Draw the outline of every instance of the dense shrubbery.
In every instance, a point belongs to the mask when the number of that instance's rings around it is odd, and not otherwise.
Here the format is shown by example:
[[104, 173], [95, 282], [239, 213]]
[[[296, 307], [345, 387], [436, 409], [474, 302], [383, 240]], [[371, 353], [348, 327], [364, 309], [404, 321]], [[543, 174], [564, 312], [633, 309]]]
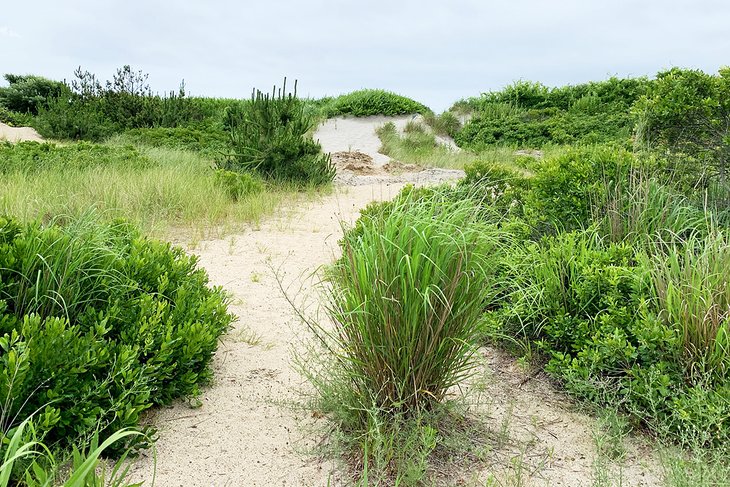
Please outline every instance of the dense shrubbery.
[[710, 203], [718, 204], [723, 208], [730, 208], [730, 77], [730, 68], [721, 68], [718, 75], [710, 75], [698, 70], [686, 70], [675, 68], [658, 74], [648, 93], [639, 100], [633, 110], [638, 120], [637, 129], [637, 139], [641, 146], [660, 153], [668, 159], [668, 168], [673, 179], [682, 183], [689, 189], [710, 191]]
[[631, 106], [647, 89], [651, 83], [645, 79], [622, 79], [612, 78], [605, 81], [550, 89], [538, 83], [518, 82], [498, 92], [485, 93], [481, 98], [462, 101], [454, 105], [454, 110], [471, 112], [474, 116], [454, 138], [463, 147], [476, 148], [494, 144], [504, 144], [536, 148], [548, 144], [600, 143], [615, 142], [628, 145], [633, 128], [633, 120], [629, 112]]
[[33, 419], [35, 429], [47, 443], [63, 448], [98, 431], [103, 437], [123, 427], [137, 425], [140, 413], [156, 404], [166, 404], [176, 397], [195, 395], [200, 384], [210, 379], [209, 363], [219, 338], [232, 320], [226, 309], [226, 298], [220, 289], [209, 289], [206, 272], [196, 268], [196, 259], [167, 244], [146, 239], [125, 223], [99, 224], [88, 218], [63, 225], [23, 225], [8, 219], [0, 219], [0, 401], [2, 405], [2, 433], [7, 436], [17, 424], [37, 411]]
[[431, 112], [426, 106], [409, 98], [383, 90], [364, 89], [331, 99], [324, 104], [323, 111], [325, 117], [332, 117], [340, 115], [351, 115], [357, 117], [380, 115], [392, 116], [418, 113], [425, 114]]
[[296, 85], [293, 93], [287, 93], [285, 81], [283, 88], [270, 94], [265, 94], [258, 90], [254, 92], [250, 103], [229, 109], [226, 114], [225, 126], [230, 136], [229, 157], [218, 165], [223, 169], [239, 172], [254, 171], [266, 178], [278, 181], [306, 184], [319, 185], [331, 182], [335, 175], [335, 170], [327, 154], [322, 154], [320, 145], [312, 139], [310, 132], [314, 124], [314, 118], [305, 112], [304, 103], [296, 97]]
[[0, 88], [0, 108], [4, 107], [7, 111], [36, 115], [40, 109], [47, 107], [49, 101], [59, 96], [62, 92], [64, 88], [63, 83], [46, 79], [38, 76], [27, 75], [25, 76], [9, 74], [5, 74], [4, 78], [9, 83], [8, 87]]
[[182, 84], [178, 92], [171, 92], [163, 96], [153, 94], [147, 82], [147, 75], [133, 71], [128, 65], [117, 70], [112, 80], [102, 83], [90, 72], [77, 69], [70, 85], [63, 85], [59, 93], [47, 99], [45, 105], [39, 109], [34, 125], [43, 136], [58, 139], [100, 140], [128, 129], [158, 127], [175, 127], [205, 124], [215, 114], [211, 113], [212, 104], [204, 99], [189, 98]]
[[[671, 185], [663, 184], [664, 173], [656, 170], [655, 160], [640, 161], [626, 151], [610, 147], [576, 149], [535, 165], [532, 177], [482, 161], [466, 167], [467, 177], [454, 188], [407, 190], [396, 202], [369, 206], [346, 239], [345, 254], [349, 256], [351, 245], [364, 245], [369, 228], [395, 221], [420, 203], [431, 201], [435, 192], [448, 200], [476, 206], [483, 232], [489, 236], [498, 234], [505, 245], [498, 253], [491, 246], [475, 252], [497, 257], [490, 265], [489, 280], [495, 293], [484, 305], [485, 314], [481, 325], [472, 319], [473, 330], [482, 330], [489, 339], [540, 362], [576, 396], [601, 404], [618, 407], [636, 423], [665, 439], [687, 445], [721, 446], [730, 440], [730, 297], [725, 281], [730, 249], [726, 227], [718, 228], [715, 215], [706, 214], [699, 201], [679, 194]], [[397, 307], [378, 315], [382, 324], [399, 318], [406, 308]], [[374, 361], [362, 360], [373, 367], [372, 375], [385, 371]], [[476, 225], [469, 221], [460, 230], [469, 232]], [[347, 338], [341, 348], [347, 350], [353, 338]]]
[[[524, 348], [545, 353], [548, 370], [562, 379], [570, 392], [600, 403], [620, 405], [632, 418], [664, 437], [689, 444], [719, 445], [729, 439], [730, 393], [727, 369], [728, 304], [726, 287], [721, 283], [728, 245], [724, 231], [712, 228], [702, 208], [646, 175], [649, 169], [625, 152], [602, 148], [576, 151], [542, 164], [519, 200], [523, 216], [507, 213], [507, 218], [518, 219], [531, 229], [524, 243], [515, 246], [503, 263], [508, 291], [489, 313], [493, 339], [535, 344]], [[494, 186], [487, 177], [478, 186]], [[515, 201], [515, 196], [504, 193], [509, 202]]]

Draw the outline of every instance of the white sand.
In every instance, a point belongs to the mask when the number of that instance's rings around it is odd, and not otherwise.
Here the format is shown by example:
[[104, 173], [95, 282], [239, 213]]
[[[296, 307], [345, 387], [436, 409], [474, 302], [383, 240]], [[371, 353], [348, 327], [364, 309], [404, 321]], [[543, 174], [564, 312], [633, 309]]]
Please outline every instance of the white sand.
[[28, 127], [12, 127], [6, 124], [0, 122], [0, 141], [7, 141], [15, 143], [21, 141], [35, 141], [42, 142], [43, 140], [41, 136], [37, 133], [35, 129]]
[[[157, 486], [244, 486], [297, 485], [326, 486], [331, 467], [299, 452], [318, 438], [309, 438], [300, 426], [310, 420], [305, 413], [297, 413], [281, 403], [298, 399], [294, 391], [301, 386], [302, 379], [291, 367], [291, 349], [305, 330], [280, 292], [273, 269], [285, 271], [284, 281], [295, 292], [302, 287], [299, 298], [310, 297], [316, 270], [333, 260], [338, 250], [337, 241], [341, 234], [340, 221], [351, 222], [357, 217], [358, 210], [373, 200], [393, 197], [401, 186], [384, 184], [379, 186], [348, 188], [295, 211], [282, 211], [278, 217], [262, 224], [261, 228], [220, 240], [202, 242], [196, 250], [214, 285], [221, 285], [233, 294], [234, 304], [230, 310], [240, 317], [233, 330], [226, 336], [215, 357], [215, 384], [203, 392], [201, 408], [192, 409], [183, 403], [158, 411], [152, 421], [160, 428], [160, 438], [157, 444]], [[151, 480], [153, 460], [149, 455], [136, 462], [131, 480]], [[261, 337], [261, 345], [251, 346], [243, 341], [249, 329]]]

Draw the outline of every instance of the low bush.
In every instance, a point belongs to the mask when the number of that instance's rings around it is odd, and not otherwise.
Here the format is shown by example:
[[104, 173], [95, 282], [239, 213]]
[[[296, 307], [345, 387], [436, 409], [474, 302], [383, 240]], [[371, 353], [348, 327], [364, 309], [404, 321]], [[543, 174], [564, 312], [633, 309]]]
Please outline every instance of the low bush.
[[3, 434], [7, 435], [19, 422], [35, 413], [33, 423], [43, 441], [64, 448], [97, 432], [102, 439], [121, 428], [137, 425], [141, 413], [156, 404], [166, 404], [175, 398], [198, 394], [199, 386], [211, 378], [209, 364], [220, 337], [232, 320], [226, 309], [227, 298], [219, 288], [209, 289], [207, 274], [196, 266], [196, 258], [186, 255], [182, 249], [144, 238], [127, 223], [99, 224], [91, 217], [62, 224], [21, 224], [6, 218], [0, 219], [0, 399]]
[[459, 101], [452, 109], [473, 114], [472, 118], [455, 135], [456, 142], [462, 147], [478, 150], [482, 147], [497, 144], [530, 148], [538, 148], [551, 144], [581, 144], [614, 143], [629, 147], [634, 124], [630, 111], [632, 104], [648, 91], [651, 82], [644, 78], [634, 79], [613, 78], [603, 81], [550, 89], [539, 83], [519, 81], [499, 91], [484, 93], [481, 97]]
[[264, 185], [261, 179], [250, 173], [229, 171], [221, 169], [217, 169], [215, 173], [216, 181], [229, 195], [232, 199], [236, 201], [250, 195], [256, 194], [264, 190]]
[[0, 107], [0, 122], [14, 127], [27, 126], [32, 125], [33, 119], [32, 115], [11, 111], [1, 106]]
[[395, 116], [419, 113], [424, 114], [431, 112], [426, 106], [412, 99], [383, 90], [364, 89], [352, 92], [335, 98], [325, 105], [323, 109], [324, 114], [327, 118], [342, 115], [351, 115], [357, 117], [363, 117], [377, 115]]
[[608, 146], [579, 149], [572, 149], [563, 155], [544, 161], [539, 167], [530, 184], [531, 191], [525, 196], [528, 217], [539, 233], [552, 232], [557, 228], [568, 231], [574, 229], [587, 227], [592, 223], [593, 209], [602, 205], [612, 187], [627, 178], [635, 159], [629, 152]]

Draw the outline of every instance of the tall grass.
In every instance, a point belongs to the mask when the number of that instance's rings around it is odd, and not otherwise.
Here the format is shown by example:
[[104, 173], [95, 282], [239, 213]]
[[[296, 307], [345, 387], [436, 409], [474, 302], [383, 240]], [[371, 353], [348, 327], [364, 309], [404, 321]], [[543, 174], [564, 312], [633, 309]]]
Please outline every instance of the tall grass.
[[725, 233], [717, 232], [703, 238], [691, 236], [679, 246], [674, 244], [666, 252], [658, 251], [652, 257], [650, 263], [655, 291], [662, 317], [669, 326], [677, 330], [680, 334], [684, 352], [684, 362], [693, 375], [699, 373], [703, 376], [708, 372], [717, 377], [726, 377], [730, 369], [730, 288], [728, 284], [728, 271], [730, 267], [730, 243]]
[[438, 143], [433, 134], [427, 132], [421, 124], [414, 124], [410, 123], [406, 127], [405, 135], [401, 136], [393, 123], [384, 124], [377, 132], [382, 144], [380, 152], [399, 162], [429, 167], [461, 168], [477, 159], [474, 153], [456, 150]]
[[192, 227], [205, 230], [225, 226], [233, 227], [250, 222], [257, 222], [284, 201], [299, 198], [297, 190], [283, 186], [269, 186], [265, 191], [236, 200], [231, 197], [227, 189], [217, 182], [211, 161], [195, 153], [181, 150], [141, 147], [140, 151], [150, 160], [148, 167], [126, 166], [122, 164], [94, 165], [89, 167], [73, 168], [52, 167], [35, 171], [13, 171], [5, 173], [0, 181], [0, 213], [12, 215], [23, 220], [48, 219], [58, 215], [79, 216], [92, 208], [110, 219], [121, 217], [133, 221], [149, 233], [164, 234], [181, 227]]
[[428, 410], [433, 403], [443, 400], [447, 390], [463, 380], [472, 366], [470, 359], [478, 332], [477, 322], [485, 302], [496, 287], [491, 277], [499, 239], [496, 231], [475, 222], [472, 204], [452, 203], [436, 196], [425, 201], [411, 202], [405, 200], [386, 217], [363, 222], [361, 235], [344, 239], [344, 255], [333, 271], [334, 289], [329, 308], [330, 314], [337, 325], [332, 336], [345, 353], [339, 355], [343, 367], [350, 371], [357, 397], [372, 398], [383, 410]]
[[[10, 436], [3, 439], [6, 446], [0, 469], [0, 487], [6, 487], [10, 485], [26, 485], [30, 487], [48, 487], [52, 486], [71, 487], [90, 487], [103, 486], [118, 487], [131, 485], [125, 481], [129, 467], [125, 462], [129, 452], [124, 453], [109, 472], [104, 468], [100, 467], [101, 455], [116, 443], [136, 437], [145, 436], [141, 433], [130, 429], [119, 430], [100, 444], [94, 439], [86, 450], [74, 448], [70, 468], [66, 468], [56, 457], [46, 445], [36, 439], [32, 418], [28, 418], [19, 425]], [[19, 470], [23, 484], [16, 484], [13, 480], [13, 473]]]
[[[472, 374], [475, 363], [473, 357], [480, 334], [479, 320], [485, 305], [500, 287], [495, 279], [495, 265], [503, 239], [496, 229], [479, 222], [472, 202], [464, 201], [452, 202], [437, 191], [424, 198], [410, 197], [407, 192], [388, 206], [388, 211], [371, 213], [359, 221], [356, 229], [347, 233], [342, 242], [343, 256], [329, 272], [330, 286], [327, 309], [333, 325], [312, 326], [316, 335], [329, 352], [316, 361], [302, 364], [319, 393], [319, 408], [327, 413], [350, 440], [349, 446], [358, 449], [364, 471], [373, 477], [376, 471], [393, 470], [396, 477], [404, 479], [423, 474], [427, 457], [435, 446], [437, 434], [433, 421], [452, 388], [459, 385]], [[315, 364], [324, 364], [322, 370], [315, 370]], [[404, 445], [410, 445], [408, 452], [401, 451]]]

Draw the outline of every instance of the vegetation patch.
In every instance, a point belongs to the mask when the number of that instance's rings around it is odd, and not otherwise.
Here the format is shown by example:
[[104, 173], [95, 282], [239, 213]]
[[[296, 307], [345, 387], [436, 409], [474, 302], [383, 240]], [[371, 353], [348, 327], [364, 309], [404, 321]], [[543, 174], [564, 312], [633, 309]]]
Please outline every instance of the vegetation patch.
[[24, 419], [32, 417], [33, 428], [40, 439], [59, 448], [70, 448], [78, 439], [87, 440], [96, 433], [102, 439], [123, 428], [137, 426], [141, 413], [155, 405], [167, 404], [176, 398], [196, 395], [211, 376], [209, 365], [220, 336], [234, 319], [227, 311], [227, 299], [222, 290], [209, 287], [206, 273], [197, 267], [197, 259], [168, 244], [144, 238], [127, 223], [100, 224], [90, 218], [64, 223], [58, 221], [47, 225], [19, 223], [7, 218], [0, 219], [0, 395], [3, 438], [9, 438]]
[[614, 142], [625, 145], [629, 144], [634, 122], [630, 112], [631, 105], [649, 89], [650, 81], [643, 79], [624, 79], [612, 78], [605, 81], [550, 89], [540, 84], [521, 81], [507, 87], [503, 91], [485, 93], [480, 97], [457, 102], [451, 110], [471, 113], [471, 118], [454, 137], [460, 146], [474, 149], [495, 144], [501, 144], [526, 148], [538, 148], [551, 144], [589, 144]]
[[357, 117], [362, 117], [378, 115], [393, 116], [419, 113], [423, 114], [431, 112], [426, 106], [412, 99], [383, 90], [364, 89], [340, 96], [330, 100], [323, 106], [323, 112], [326, 118], [342, 115], [351, 115]]

